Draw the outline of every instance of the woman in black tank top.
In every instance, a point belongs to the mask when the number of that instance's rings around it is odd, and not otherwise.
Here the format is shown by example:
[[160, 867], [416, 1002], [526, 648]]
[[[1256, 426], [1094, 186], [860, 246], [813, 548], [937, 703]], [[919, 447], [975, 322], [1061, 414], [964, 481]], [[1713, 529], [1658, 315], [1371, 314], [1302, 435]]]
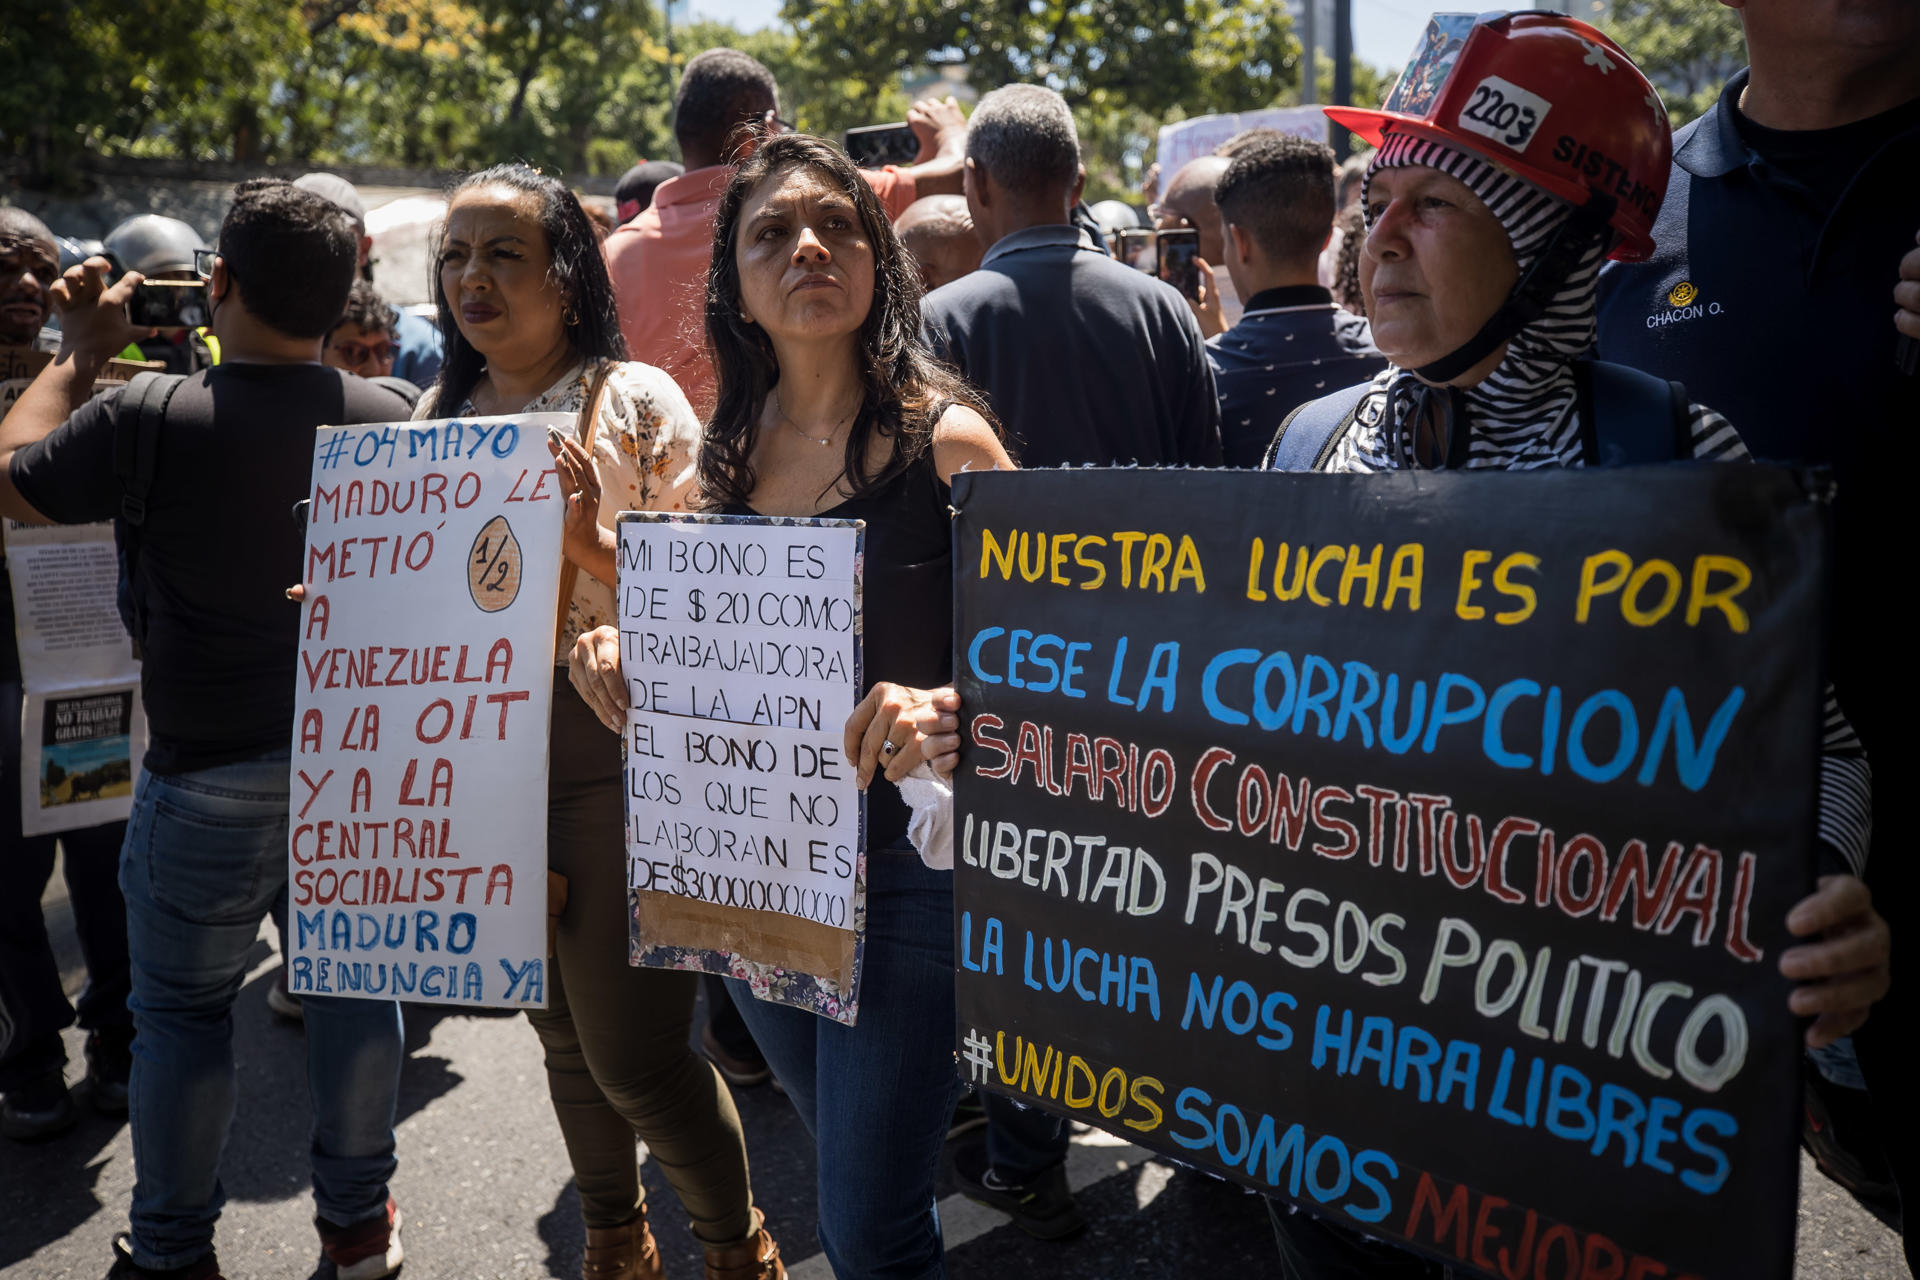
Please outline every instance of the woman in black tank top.
[[[949, 775], [958, 756], [957, 697], [951, 689], [952, 592], [948, 478], [959, 469], [1012, 468], [978, 393], [933, 360], [920, 341], [919, 280], [873, 193], [843, 153], [816, 138], [789, 134], [762, 142], [735, 174], [718, 208], [705, 315], [718, 396], [699, 451], [699, 486], [707, 509], [732, 514], [865, 519], [864, 699], [847, 726], [848, 755], [868, 796], [867, 907], [857, 1026], [848, 1027], [793, 1007], [754, 999], [746, 981], [728, 979], [735, 1002], [817, 1144], [821, 1244], [837, 1277], [942, 1276], [945, 1265], [934, 1207], [934, 1180], [959, 1082], [951, 1061], [955, 1015], [951, 873], [925, 867], [906, 837], [909, 813], [893, 783], [923, 763]], [[610, 717], [624, 704], [616, 635], [605, 629], [576, 650], [574, 683]]]

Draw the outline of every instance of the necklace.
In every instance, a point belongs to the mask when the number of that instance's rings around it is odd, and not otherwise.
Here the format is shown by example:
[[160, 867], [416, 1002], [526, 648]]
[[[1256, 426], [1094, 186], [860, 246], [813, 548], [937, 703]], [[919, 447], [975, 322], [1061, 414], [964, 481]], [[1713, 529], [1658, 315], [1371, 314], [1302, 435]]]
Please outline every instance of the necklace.
[[809, 434], [800, 428], [785, 412], [776, 389], [771, 394], [775, 411], [780, 420], [796, 434], [811, 443], [824, 448], [835, 444], [834, 435], [852, 417], [859, 407], [859, 402], [837, 421], [824, 439]]

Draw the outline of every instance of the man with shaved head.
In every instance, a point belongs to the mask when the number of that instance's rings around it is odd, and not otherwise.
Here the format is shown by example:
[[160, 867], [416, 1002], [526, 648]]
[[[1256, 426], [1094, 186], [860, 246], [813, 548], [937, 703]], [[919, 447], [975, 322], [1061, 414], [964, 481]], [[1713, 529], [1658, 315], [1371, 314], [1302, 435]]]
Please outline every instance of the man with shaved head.
[[1195, 158], [1176, 172], [1154, 210], [1156, 230], [1192, 228], [1198, 232], [1200, 258], [1212, 269], [1212, 287], [1219, 304], [1220, 322], [1227, 329], [1239, 323], [1243, 308], [1229, 275], [1219, 268], [1225, 261], [1224, 237], [1213, 191], [1232, 160], [1217, 154]]
[[895, 229], [919, 270], [924, 288], [930, 292], [978, 269], [983, 254], [965, 197], [960, 195], [947, 194], [923, 197], [908, 207], [895, 222]]

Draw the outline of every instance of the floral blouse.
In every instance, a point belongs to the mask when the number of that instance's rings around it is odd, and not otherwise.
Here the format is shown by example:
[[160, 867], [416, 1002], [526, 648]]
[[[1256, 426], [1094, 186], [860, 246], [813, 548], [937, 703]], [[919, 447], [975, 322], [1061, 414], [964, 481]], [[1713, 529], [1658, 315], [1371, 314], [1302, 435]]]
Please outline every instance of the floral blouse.
[[[699, 439], [699, 424], [683, 392], [670, 376], [654, 366], [632, 361], [614, 363], [601, 399], [593, 454], [601, 483], [599, 523], [616, 530], [618, 513], [625, 510], [672, 511], [689, 509], [694, 494], [694, 461]], [[582, 571], [577, 576], [555, 662], [564, 666], [574, 641], [587, 630], [618, 622], [613, 588]], [[579, 417], [599, 361], [578, 364], [520, 411], [524, 413], [569, 413]], [[440, 413], [430, 393], [414, 412], [415, 419], [436, 416]], [[462, 415], [478, 414], [470, 399], [457, 411]]]

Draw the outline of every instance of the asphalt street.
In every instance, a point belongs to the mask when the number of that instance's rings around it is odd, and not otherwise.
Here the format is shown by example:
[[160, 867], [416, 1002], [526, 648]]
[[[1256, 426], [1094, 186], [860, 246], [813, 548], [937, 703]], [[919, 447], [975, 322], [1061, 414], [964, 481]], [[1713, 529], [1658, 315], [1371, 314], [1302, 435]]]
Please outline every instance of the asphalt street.
[[[406, 1218], [407, 1278], [577, 1277], [583, 1236], [570, 1170], [547, 1099], [536, 1036], [518, 1015], [480, 1016], [412, 1005], [407, 1009], [408, 1051], [400, 1104], [400, 1170], [393, 1190]], [[1098, 1132], [1077, 1135], [1069, 1171], [1091, 1227], [1077, 1239], [1048, 1245], [1029, 1239], [1000, 1215], [953, 1194], [950, 1145], [939, 1191], [952, 1277], [978, 1277], [1260, 1277], [1278, 1274], [1263, 1202], [1223, 1182], [1169, 1164]], [[264, 934], [233, 1016], [239, 1069], [238, 1115], [221, 1167], [228, 1202], [217, 1243], [230, 1280], [332, 1280], [331, 1268], [319, 1262], [306, 1170], [307, 1105], [301, 1028], [274, 1018], [264, 1003], [276, 960]], [[73, 1280], [105, 1276], [113, 1234], [123, 1229], [134, 1173], [130, 1134], [124, 1124], [88, 1114], [76, 1131], [43, 1146], [0, 1145], [0, 1279]], [[755, 1191], [797, 1280], [825, 1280], [832, 1275], [813, 1235], [814, 1167], [803, 1132], [787, 1100], [765, 1085], [735, 1092], [747, 1131]], [[1821, 1280], [1895, 1280], [1908, 1275], [1897, 1239], [1804, 1162], [1796, 1275]], [[649, 1164], [643, 1173], [669, 1277], [699, 1276], [700, 1258], [672, 1193]], [[57, 877], [45, 903], [64, 966], [78, 989], [77, 951]], [[70, 1034], [71, 1077], [81, 1074], [80, 1038]]]

